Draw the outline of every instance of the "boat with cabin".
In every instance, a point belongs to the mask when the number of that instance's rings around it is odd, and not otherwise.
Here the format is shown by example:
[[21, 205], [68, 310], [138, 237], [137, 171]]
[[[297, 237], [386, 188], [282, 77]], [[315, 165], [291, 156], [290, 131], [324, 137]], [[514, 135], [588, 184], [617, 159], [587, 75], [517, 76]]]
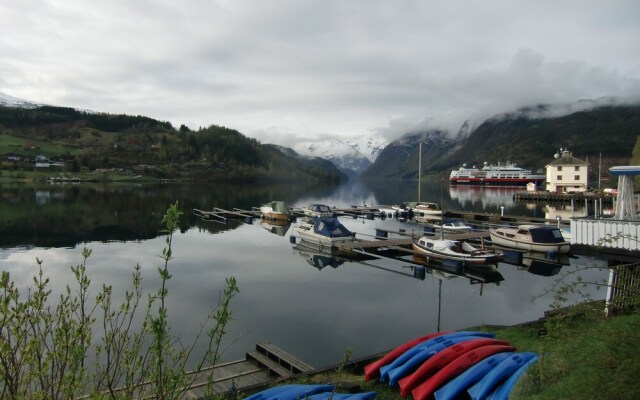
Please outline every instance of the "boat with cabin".
[[289, 221], [294, 218], [289, 208], [285, 202], [281, 201], [272, 201], [267, 203], [260, 207], [260, 211], [262, 218], [267, 220], [274, 221]]
[[413, 215], [413, 219], [419, 222], [424, 222], [436, 220], [440, 220], [442, 215], [442, 210], [438, 204], [433, 202], [408, 202], [407, 205]]
[[538, 225], [526, 224], [515, 227], [504, 227], [490, 228], [489, 232], [491, 240], [495, 245], [524, 250], [545, 253], [545, 252], [566, 253], [570, 252], [570, 242], [566, 241], [561, 231], [556, 227], [544, 225]]
[[464, 241], [453, 240], [440, 238], [440, 239], [426, 236], [422, 236], [417, 242], [413, 241], [413, 246], [414, 250], [426, 256], [441, 260], [450, 260], [461, 261], [467, 264], [484, 264], [497, 263], [499, 260], [499, 254], [491, 249], [479, 249], [472, 245]]
[[546, 180], [546, 176], [542, 174], [535, 174], [529, 169], [519, 167], [514, 163], [508, 162], [505, 164], [490, 165], [486, 161], [481, 169], [475, 166], [469, 167], [465, 164], [457, 170], [452, 170], [450, 174], [449, 181], [451, 185], [475, 185], [498, 186], [517, 186], [515, 187], [525, 186], [530, 183], [534, 183], [536, 186], [540, 186]]
[[293, 229], [295, 235], [307, 242], [323, 246], [333, 246], [341, 242], [351, 242], [355, 241], [355, 234], [347, 229], [337, 218], [319, 217], [311, 217], [300, 221]]
[[328, 205], [316, 203], [313, 203], [301, 209], [304, 215], [308, 217], [334, 217], [335, 214]]

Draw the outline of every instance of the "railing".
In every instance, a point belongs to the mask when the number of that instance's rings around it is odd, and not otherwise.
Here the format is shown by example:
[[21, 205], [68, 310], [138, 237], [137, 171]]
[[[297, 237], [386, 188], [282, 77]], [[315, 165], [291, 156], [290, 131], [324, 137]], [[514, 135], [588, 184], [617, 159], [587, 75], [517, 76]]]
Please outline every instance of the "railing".
[[640, 296], [640, 263], [615, 266], [611, 268], [605, 306], [605, 313], [608, 317], [613, 312], [630, 307], [638, 303]]
[[611, 219], [599, 219], [577, 218], [571, 220], [571, 244], [578, 244], [630, 250], [640, 250], [640, 221], [617, 220]]

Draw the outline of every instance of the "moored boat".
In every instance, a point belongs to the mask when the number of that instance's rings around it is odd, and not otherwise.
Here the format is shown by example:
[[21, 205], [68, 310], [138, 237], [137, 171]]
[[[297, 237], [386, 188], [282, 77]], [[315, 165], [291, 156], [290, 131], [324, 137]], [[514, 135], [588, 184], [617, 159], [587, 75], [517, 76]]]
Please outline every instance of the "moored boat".
[[411, 210], [413, 215], [413, 219], [419, 222], [423, 222], [437, 220], [441, 219], [442, 213], [441, 209], [437, 203], [429, 202], [410, 202], [406, 204]]
[[295, 234], [303, 240], [308, 242], [325, 246], [332, 246], [341, 242], [351, 242], [355, 240], [355, 233], [350, 231], [336, 218], [311, 217], [307, 219], [300, 221], [298, 225], [293, 228]]
[[287, 221], [291, 220], [292, 215], [286, 203], [282, 201], [272, 201], [267, 203], [260, 207], [261, 217], [268, 220]]
[[542, 252], [568, 253], [570, 249], [570, 242], [566, 241], [558, 228], [550, 226], [538, 225], [520, 225], [516, 227], [504, 227], [490, 228], [489, 232], [492, 242], [497, 245], [529, 251]]
[[302, 208], [303, 214], [308, 217], [334, 217], [335, 213], [331, 209], [330, 207], [324, 204], [314, 203]]
[[515, 163], [506, 162], [506, 164], [490, 165], [485, 161], [483, 168], [479, 168], [475, 166], [468, 168], [466, 164], [456, 170], [451, 171], [449, 179], [451, 185], [477, 185], [500, 186], [525, 186], [530, 183], [534, 183], [536, 186], [540, 186], [546, 179], [546, 175], [535, 174], [529, 169], [517, 167]]
[[425, 236], [413, 243], [413, 248], [420, 253], [433, 258], [443, 260], [454, 260], [472, 264], [484, 264], [495, 263], [499, 261], [499, 254], [492, 250], [485, 250], [479, 249], [466, 242], [446, 239], [437, 239]]

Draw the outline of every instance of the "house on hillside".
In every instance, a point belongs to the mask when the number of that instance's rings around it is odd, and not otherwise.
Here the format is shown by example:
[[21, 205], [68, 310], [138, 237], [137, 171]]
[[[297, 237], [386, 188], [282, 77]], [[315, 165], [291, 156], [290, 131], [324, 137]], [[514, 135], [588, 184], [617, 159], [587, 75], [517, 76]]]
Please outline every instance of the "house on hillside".
[[547, 191], [557, 193], [563, 193], [582, 192], [587, 190], [588, 178], [588, 163], [573, 156], [569, 150], [561, 148], [559, 153], [554, 154], [554, 161], [546, 165], [546, 187]]

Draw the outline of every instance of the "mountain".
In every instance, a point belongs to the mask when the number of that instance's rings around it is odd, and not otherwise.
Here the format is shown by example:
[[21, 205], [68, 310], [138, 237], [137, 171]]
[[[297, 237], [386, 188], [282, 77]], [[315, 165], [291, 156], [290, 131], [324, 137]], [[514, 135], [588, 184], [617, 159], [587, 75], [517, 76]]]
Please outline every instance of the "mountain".
[[24, 100], [10, 96], [0, 91], [0, 106], [11, 107], [15, 107], [31, 109], [38, 107], [44, 104], [40, 104], [25, 100]]
[[346, 174], [352, 176], [358, 175], [370, 165], [378, 156], [387, 143], [387, 142], [381, 139], [371, 138], [365, 138], [361, 140], [352, 139], [344, 141], [338, 140], [331, 140], [312, 142], [300, 142], [293, 147], [299, 154], [322, 158], [330, 161]]
[[494, 116], [486, 120], [466, 135], [460, 133], [453, 139], [447, 132], [437, 131], [407, 134], [387, 146], [372, 165], [360, 176], [367, 178], [415, 179], [418, 175], [418, 144], [422, 142], [422, 175], [444, 173], [448, 175], [451, 169], [456, 168], [464, 163], [480, 165], [485, 161], [492, 163], [511, 161], [535, 171], [543, 171], [546, 164], [553, 160], [554, 153], [561, 147], [567, 148], [577, 157], [591, 163], [590, 171], [596, 174], [598, 159], [604, 158], [608, 164], [627, 164], [640, 132], [640, 105], [619, 105], [601, 106], [561, 115], [550, 112], [553, 108], [544, 104]]
[[339, 180], [347, 180], [348, 176], [329, 160], [320, 157], [306, 156], [298, 154], [295, 150], [282, 146], [270, 144], [266, 144], [265, 147], [272, 148], [278, 151], [288, 157], [296, 160], [301, 164], [306, 166], [307, 168], [322, 171], [328, 174], [339, 176]]

